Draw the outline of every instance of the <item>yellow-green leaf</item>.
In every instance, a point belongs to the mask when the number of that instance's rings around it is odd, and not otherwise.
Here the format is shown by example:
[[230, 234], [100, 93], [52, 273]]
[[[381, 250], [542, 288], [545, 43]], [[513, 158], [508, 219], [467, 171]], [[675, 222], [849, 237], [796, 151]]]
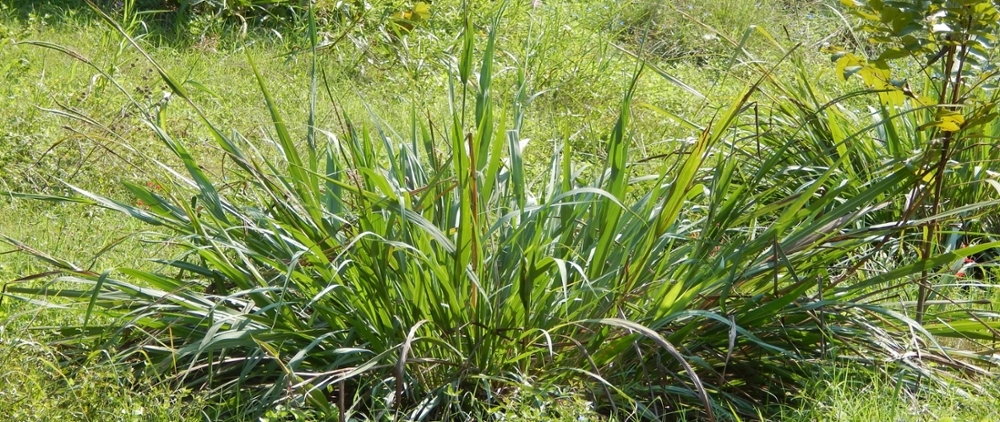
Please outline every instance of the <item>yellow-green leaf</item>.
[[848, 77], [864, 68], [864, 61], [857, 55], [850, 53], [846, 53], [836, 61], [836, 71], [843, 81], [846, 81]]
[[890, 90], [881, 92], [879, 94], [880, 99], [883, 104], [897, 106], [901, 106], [904, 102], [906, 98], [902, 90], [894, 89], [890, 86], [885, 88]]
[[959, 130], [964, 122], [964, 117], [960, 112], [941, 109], [936, 115], [936, 120], [940, 120], [940, 123], [936, 126], [940, 127], [942, 131], [950, 132], [954, 132]]
[[430, 9], [430, 4], [425, 2], [416, 2], [412, 11], [412, 20], [422, 20], [427, 19], [431, 16]]

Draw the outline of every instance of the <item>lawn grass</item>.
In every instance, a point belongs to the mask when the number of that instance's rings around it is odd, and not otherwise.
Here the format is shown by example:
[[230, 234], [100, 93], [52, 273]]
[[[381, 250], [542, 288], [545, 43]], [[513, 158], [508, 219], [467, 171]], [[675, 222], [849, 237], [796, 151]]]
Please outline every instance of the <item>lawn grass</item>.
[[[169, 153], [148, 134], [107, 84], [75, 60], [51, 50], [12, 41], [37, 40], [67, 46], [113, 72], [133, 92], [152, 104], [162, 100], [164, 89], [135, 51], [121, 46], [104, 25], [82, 10], [41, 12], [24, 16], [4, 1], [0, 24], [0, 76], [10, 83], [0, 86], [0, 189], [44, 193], [65, 193], [62, 181], [124, 201], [135, 201], [120, 183], [158, 184], [157, 173], [147, 172], [153, 160], [169, 161]], [[49, 332], [27, 328], [78, 324], [81, 315], [37, 310], [28, 304], [5, 300], [0, 312], [0, 402], [17, 404], [0, 407], [0, 420], [212, 420], [214, 407], [195, 391], [179, 391], [150, 379], [138, 379], [114, 366], [83, 361], [70, 368], [61, 363], [59, 349], [40, 345]], [[536, 72], [549, 76], [537, 90], [551, 92], [539, 96], [526, 121], [525, 138], [532, 138], [527, 154], [531, 180], [542, 174], [553, 139], [569, 138], [583, 162], [601, 162], [605, 132], [617, 118], [616, 102], [634, 64], [631, 56], [611, 46], [598, 26], [586, 26], [588, 16], [602, 23], [610, 20], [582, 7], [554, 2], [543, 13], [520, 9], [521, 25], [533, 24], [551, 33], [537, 38], [546, 57]], [[208, 36], [191, 45], [175, 45], [152, 37], [145, 48], [174, 75], [186, 75], [195, 100], [205, 106], [211, 118], [245, 134], [261, 133], [271, 119], [260, 98], [247, 60], [256, 61], [294, 133], [305, 133], [307, 91], [309, 61], [293, 53], [297, 42], [255, 33], [247, 44], [242, 40]], [[831, 366], [804, 383], [807, 387], [785, 405], [761, 408], [765, 420], [993, 420], [1000, 416], [992, 405], [1000, 396], [996, 383], [984, 383], [985, 390], [965, 397], [934, 392], [909, 393], [861, 367]], [[151, 249], [164, 247], [143, 241], [146, 227], [107, 211], [11, 198], [0, 201], [0, 232], [56, 256], [101, 270], [126, 265], [149, 269]], [[340, 94], [339, 110], [322, 101], [316, 127], [338, 127], [338, 112], [361, 117], [370, 111], [384, 118], [405, 119], [413, 108], [426, 111], [447, 109], [443, 64], [434, 62], [434, 51], [452, 40], [431, 41], [397, 62], [378, 57], [362, 65], [340, 50], [330, 51], [322, 62], [333, 83], [331, 91]], [[725, 48], [707, 50], [707, 60], [678, 60], [673, 54], [649, 60], [708, 97], [702, 101], [651, 71], [641, 80], [635, 104], [645, 104], [702, 121], [742, 87], [750, 73], [720, 71], [728, 62]], [[517, 395], [511, 409], [496, 409], [507, 420], [579, 420], [578, 416], [596, 418], [582, 393], [544, 390]], [[672, 152], [693, 133], [653, 112], [637, 111], [635, 140], [641, 156], [650, 157]], [[192, 141], [190, 146], [212, 172], [221, 173], [225, 166], [203, 127], [191, 124], [192, 112], [174, 107], [168, 117]], [[20, 254], [0, 254], [0, 279], [6, 281], [42, 271], [47, 267]], [[93, 126], [68, 124], [71, 120], [44, 110], [64, 106], [101, 122], [111, 122], [126, 141], [112, 139]], [[514, 76], [502, 72], [495, 84], [507, 88]], [[533, 42], [527, 31], [510, 31], [524, 38], [509, 44]], [[819, 66], [823, 56], [808, 53], [804, 58]], [[776, 34], [781, 23], [758, 22]], [[736, 22], [756, 23], [746, 10]], [[808, 33], [815, 41], [827, 36], [818, 29]], [[73, 132], [83, 127], [90, 131], [87, 138]], [[496, 96], [503, 102], [512, 93], [500, 91]], [[739, 34], [738, 23], [724, 34]], [[817, 27], [828, 29], [833, 17]], [[118, 244], [95, 257], [93, 252]], [[271, 418], [287, 416], [276, 409]], [[724, 14], [711, 19], [729, 22]], [[783, 10], [772, 2], [775, 14]]]
[[787, 420], [798, 421], [994, 421], [998, 414], [993, 404], [996, 399], [997, 387], [995, 382], [987, 381], [985, 394], [973, 393], [965, 395], [954, 394], [916, 393], [899, 387], [891, 380], [879, 375], [873, 374], [869, 368], [854, 366], [841, 367], [831, 366], [810, 380], [795, 405], [781, 408], [771, 419], [777, 421]]

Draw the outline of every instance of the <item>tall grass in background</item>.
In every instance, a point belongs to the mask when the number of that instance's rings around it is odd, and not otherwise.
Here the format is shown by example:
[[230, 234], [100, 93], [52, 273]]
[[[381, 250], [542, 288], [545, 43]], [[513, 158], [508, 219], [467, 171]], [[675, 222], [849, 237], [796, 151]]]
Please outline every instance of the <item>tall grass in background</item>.
[[[555, 140], [542, 178], [527, 177], [521, 128], [531, 95], [530, 51], [516, 69], [515, 95], [503, 109], [492, 96], [503, 4], [481, 38], [467, 16], [449, 79], [450, 113], [430, 116], [413, 108], [396, 116], [344, 116], [340, 128], [314, 127], [316, 102], [337, 100], [320, 72], [313, 72], [306, 133], [294, 136], [255, 66], [262, 102], [272, 115], [268, 142], [260, 145], [206, 117], [178, 81], [149, 59], [176, 99], [145, 108], [143, 120], [178, 162], [158, 162], [160, 177], [149, 185], [125, 184], [137, 202], [127, 203], [74, 187], [72, 197], [23, 196], [108, 208], [151, 225], [166, 246], [151, 272], [128, 267], [94, 271], [34, 249], [14, 238], [3, 239], [53, 267], [4, 286], [6, 296], [81, 315], [80, 326], [61, 326], [52, 340], [71, 359], [86, 360], [94, 350], [106, 350], [105, 358], [166, 382], [208, 390], [233, 413], [257, 417], [278, 404], [309, 407], [330, 418], [482, 419], [526, 392], [568, 388], [583, 392], [599, 411], [621, 418], [654, 419], [695, 413], [713, 421], [721, 415], [754, 416], [760, 407], [779, 402], [828, 359], [854, 360], [886, 371], [914, 392], [926, 382], [944, 386], [964, 374], [988, 374], [995, 359], [974, 343], [964, 350], [937, 339], [944, 336], [990, 341], [998, 325], [992, 312], [956, 310], [919, 324], [902, 299], [923, 274], [1000, 244], [988, 242], [943, 250], [919, 260], [885, 257], [886, 243], [901, 242], [930, 219], [944, 222], [955, 208], [917, 217], [906, 215], [906, 198], [924, 176], [906, 154], [905, 116], [852, 112], [838, 97], [818, 92], [800, 63], [798, 80], [776, 79], [773, 66], [761, 67], [740, 95], [713, 116], [688, 124], [695, 138], [678, 157], [662, 158], [651, 174], [638, 173], [633, 151], [632, 98], [645, 69], [639, 63], [622, 96], [617, 123], [607, 130], [606, 161], [595, 171], [581, 171], [568, 138]], [[178, 102], [194, 110], [228, 161], [220, 177], [206, 171], [166, 120], [166, 112]], [[959, 207], [973, 213], [997, 207], [996, 196], [979, 190]], [[986, 164], [996, 156], [986, 148], [972, 157]], [[796, 67], [794, 49], [778, 65]], [[267, 159], [265, 148], [276, 148], [282, 160]], [[310, 45], [314, 51], [319, 41], [311, 20]], [[103, 16], [137, 48], [120, 26]], [[38, 44], [74, 55], [66, 47]]]
[[[694, 0], [632, 0], [620, 9], [620, 37], [626, 40], [641, 40], [643, 49], [648, 55], [670, 63], [692, 60], [703, 66], [724, 72], [727, 60], [732, 57], [732, 46], [726, 39], [741, 40], [745, 47], [769, 58], [774, 37], [790, 42], [802, 42], [811, 46], [822, 41], [816, 37], [828, 36], [833, 39], [842, 23], [827, 8], [835, 2], [820, 0], [810, 0], [791, 2], [776, 0], [753, 1], [725, 0], [700, 1]], [[758, 30], [764, 21], [763, 16], [767, 16], [769, 34]]]

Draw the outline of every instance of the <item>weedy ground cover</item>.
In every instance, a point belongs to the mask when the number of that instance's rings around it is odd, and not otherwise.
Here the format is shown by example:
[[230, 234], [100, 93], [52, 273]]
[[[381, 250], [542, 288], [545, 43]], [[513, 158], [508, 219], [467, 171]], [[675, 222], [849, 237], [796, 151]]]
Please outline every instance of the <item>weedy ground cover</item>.
[[[678, 64], [656, 47], [658, 20], [673, 8], [653, 14], [615, 4], [436, 4], [426, 18], [416, 4], [371, 15], [345, 15], [349, 25], [323, 26], [324, 13], [296, 15], [276, 37], [257, 35], [231, 45], [211, 28], [240, 28], [227, 18], [193, 25], [200, 39], [181, 50], [123, 6], [110, 15], [69, 8], [54, 17], [11, 8], [5, 26], [20, 42], [3, 44], [11, 108], [5, 141], [19, 147], [2, 179], [10, 191], [1, 232], [18, 256], [4, 263], [4, 354], [11, 363], [41, 362], [48, 370], [4, 373], [35, 387], [3, 392], [18, 401], [66, 405], [67, 417], [132, 419], [303, 418], [481, 419], [528, 415], [541, 420], [587, 416], [618, 419], [818, 417], [806, 409], [861, 405], [847, 394], [867, 379], [886, 404], [873, 411], [913, 419], [950, 414], [976, 416], [997, 388], [989, 382], [996, 318], [986, 306], [993, 293], [955, 287], [964, 258], [982, 256], [994, 247], [995, 154], [990, 92], [938, 75], [950, 102], [926, 100], [928, 90], [891, 82], [883, 61], [835, 50], [837, 64], [825, 64], [821, 54], [760, 29], [701, 27], [729, 47], [701, 46], [714, 56]], [[945, 45], [951, 61], [975, 38], [935, 38], [933, 30], [923, 43], [901, 44], [915, 57]], [[32, 226], [45, 219], [65, 223], [66, 238]], [[90, 50], [65, 37], [69, 28], [94, 39]], [[941, 138], [951, 138], [962, 148], [937, 150]], [[848, 421], [862, 415], [835, 411], [829, 417]], [[837, 84], [854, 74], [863, 78], [856, 86]], [[150, 390], [138, 396], [124, 392], [136, 385]], [[967, 78], [992, 78], [986, 67]], [[955, 34], [969, 23], [953, 18]]]

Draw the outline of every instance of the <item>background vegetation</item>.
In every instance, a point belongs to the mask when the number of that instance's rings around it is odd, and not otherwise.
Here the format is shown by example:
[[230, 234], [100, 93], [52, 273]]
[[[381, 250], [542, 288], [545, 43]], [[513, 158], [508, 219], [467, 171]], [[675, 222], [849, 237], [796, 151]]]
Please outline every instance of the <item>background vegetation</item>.
[[3, 184], [0, 275], [6, 282], [0, 312], [0, 397], [4, 419], [164, 420], [535, 419], [993, 420], [996, 395], [994, 281], [1000, 194], [993, 62], [996, 22], [993, 3], [969, 0], [911, 5], [746, 2], [317, 2], [311, 10], [299, 2], [128, 1], [88, 4], [67, 2], [0, 2], [0, 102], [0, 180]]

